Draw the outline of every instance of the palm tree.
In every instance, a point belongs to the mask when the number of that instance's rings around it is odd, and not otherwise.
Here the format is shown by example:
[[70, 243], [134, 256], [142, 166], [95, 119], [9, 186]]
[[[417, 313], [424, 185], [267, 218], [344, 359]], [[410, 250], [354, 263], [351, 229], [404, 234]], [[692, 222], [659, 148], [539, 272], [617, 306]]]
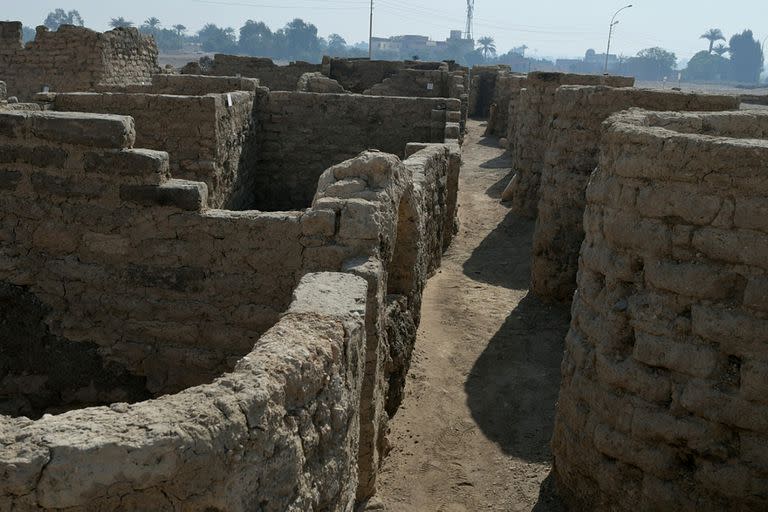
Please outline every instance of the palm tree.
[[495, 43], [493, 37], [485, 36], [478, 39], [478, 43], [484, 58], [487, 60], [489, 54], [494, 55], [496, 54], [496, 50]]
[[116, 18], [112, 18], [108, 25], [114, 28], [122, 28], [133, 27], [134, 23], [125, 19], [126, 18], [122, 17]]
[[161, 21], [156, 17], [151, 17], [144, 22], [144, 26], [147, 28], [150, 33], [155, 34], [160, 26], [161, 25]]
[[715, 42], [720, 40], [725, 41], [726, 39], [720, 29], [710, 29], [706, 32], [700, 36], [700, 39], [705, 39], [709, 40], [709, 53], [712, 53], [714, 44]]
[[722, 43], [713, 48], [714, 53], [722, 57], [724, 54], [729, 52], [730, 50], [731, 49]]
[[182, 24], [177, 24], [172, 27], [177, 34], [178, 36], [182, 36], [186, 31], [187, 27]]

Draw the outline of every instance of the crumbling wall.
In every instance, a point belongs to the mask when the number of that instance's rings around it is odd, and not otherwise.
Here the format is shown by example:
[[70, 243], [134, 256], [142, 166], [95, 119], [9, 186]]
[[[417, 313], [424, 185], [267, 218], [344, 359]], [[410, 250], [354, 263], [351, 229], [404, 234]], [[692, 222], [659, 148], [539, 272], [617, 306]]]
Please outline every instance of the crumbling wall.
[[[381, 83], [386, 79], [396, 74], [401, 70], [416, 65], [416, 61], [394, 61], [372, 60], [365, 58], [356, 59], [330, 58], [326, 57], [323, 61], [323, 72], [333, 79], [338, 81], [345, 89], [355, 93], [360, 94], [374, 86]], [[421, 63], [422, 67], [426, 66], [436, 70], [440, 63]]]
[[279, 66], [268, 58], [215, 54], [211, 69], [206, 71], [205, 74], [234, 77], [239, 76], [258, 79], [261, 85], [273, 91], [295, 91], [300, 78], [304, 73], [320, 72], [323, 67], [319, 64], [312, 64], [305, 62], [292, 62], [285, 66]]
[[497, 137], [510, 139], [509, 119], [514, 117], [515, 113], [510, 110], [513, 104], [518, 100], [520, 92], [527, 85], [527, 79], [526, 75], [502, 72], [497, 75], [486, 132], [486, 135], [492, 135]]
[[38, 420], [0, 418], [0, 510], [58, 510], [64, 508], [84, 510], [254, 510], [323, 510], [343, 512], [353, 509], [357, 479], [356, 462], [359, 434], [359, 408], [365, 345], [366, 281], [348, 274], [324, 273], [306, 275], [296, 290], [291, 308], [229, 372], [211, 383], [138, 404], [115, 403], [109, 407], [91, 408]]
[[[427, 146], [402, 163], [396, 156], [370, 151], [326, 171], [320, 179], [312, 209], [279, 213], [208, 210], [205, 183], [170, 179], [167, 153], [131, 149], [136, 137], [131, 117], [57, 112], [0, 113], [0, 282], [29, 294], [43, 306], [44, 338], [52, 335], [71, 348], [82, 345], [119, 375], [137, 379], [137, 396], [124, 396], [126, 400], [171, 393], [208, 382], [230, 369], [288, 307], [292, 290], [307, 271], [345, 271], [367, 280], [365, 363], [359, 395], [360, 427], [356, 457], [360, 478], [356, 493], [361, 499], [373, 494], [377, 467], [385, 450], [386, 421], [397, 406], [413, 345], [423, 284], [438, 263], [445, 244], [448, 205], [460, 156], [457, 141]], [[169, 475], [158, 461], [155, 438], [131, 451], [138, 460], [153, 459], [158, 473], [131, 472], [145, 463], [112, 464], [102, 479], [76, 473], [81, 482], [74, 487], [67, 480], [72, 468], [84, 468], [103, 460], [101, 437], [95, 436], [80, 459], [62, 455], [53, 465], [33, 455], [26, 469], [0, 484], [0, 498], [23, 508], [92, 497], [98, 504], [115, 496], [99, 494], [118, 477], [137, 482], [116, 498], [143, 508], [163, 494], [154, 487], [179, 489], [182, 501], [193, 486], [204, 490], [199, 497], [225, 509], [238, 509], [230, 499], [252, 505], [254, 492], [282, 506], [291, 495], [305, 508], [320, 493], [318, 509], [347, 509], [335, 501], [347, 496], [311, 490], [339, 483], [323, 469], [326, 459], [308, 468], [300, 461], [283, 470], [284, 457], [238, 445], [225, 453], [213, 439], [211, 449], [229, 464], [250, 460], [262, 471], [285, 471], [286, 478], [262, 480], [259, 489], [233, 487], [214, 470], [211, 483], [189, 477], [198, 473], [195, 457], [175, 459]], [[317, 438], [303, 428], [298, 433], [284, 423], [262, 425], [257, 411], [248, 423], [264, 426], [258, 442], [276, 438], [313, 443]], [[54, 423], [54, 428], [69, 431], [56, 417], [31, 425], [24, 420], [12, 420], [5, 432]], [[39, 462], [48, 467], [42, 490], [32, 492]], [[291, 411], [302, 408], [304, 396], [290, 392]], [[265, 379], [272, 375], [253, 366], [252, 356], [240, 361]], [[61, 418], [98, 418], [91, 408]], [[179, 408], [188, 414], [197, 399], [196, 390]], [[227, 386], [247, 394], [238, 379], [223, 378]], [[97, 402], [111, 402], [115, 396], [108, 387]], [[278, 394], [297, 389], [289, 382], [273, 391]], [[10, 448], [8, 467], [18, 462], [15, 450]], [[134, 409], [123, 404], [111, 408], [121, 414]], [[308, 486], [310, 497], [292, 487], [287, 484]], [[64, 402], [66, 408], [90, 405], [80, 401]], [[331, 440], [325, 449], [338, 452], [338, 442]], [[303, 480], [295, 478], [296, 465], [303, 468]], [[186, 453], [182, 446], [162, 453]], [[148, 415], [138, 425], [155, 424]], [[282, 324], [271, 332], [285, 336]], [[297, 356], [296, 368], [308, 369]], [[339, 425], [354, 428], [343, 418]], [[132, 407], [155, 407], [146, 402]], [[335, 375], [326, 368], [320, 375]], [[162, 500], [151, 509], [165, 507]], [[67, 364], [66, 354], [57, 363]]]
[[702, 111], [739, 110], [738, 98], [727, 96], [688, 94], [671, 91], [658, 91], [628, 88], [613, 88], [605, 86], [562, 86], [556, 92], [551, 112], [553, 121], [551, 125], [541, 180], [538, 213], [533, 245], [532, 272], [532, 290], [541, 298], [570, 301], [575, 290], [579, 251], [584, 237], [582, 222], [586, 200], [585, 193], [589, 177], [598, 162], [601, 124], [612, 114], [633, 107], [664, 111]]
[[516, 111], [516, 117], [508, 122], [515, 123], [514, 131], [515, 141], [511, 142], [515, 185], [512, 191], [512, 210], [519, 214], [531, 218], [536, 218], [539, 198], [539, 185], [550, 133], [555, 120], [552, 115], [555, 93], [560, 85], [605, 85], [615, 87], [630, 87], [634, 85], [634, 78], [614, 76], [584, 75], [549, 72], [533, 72], [528, 75], [527, 86], [521, 90]]
[[135, 84], [116, 86], [98, 86], [94, 92], [165, 94], [189, 96], [203, 96], [208, 94], [225, 93], [236, 91], [255, 91], [259, 89], [259, 80], [250, 78], [220, 76], [194, 75], [154, 74], [149, 83]]
[[304, 73], [299, 79], [296, 90], [302, 92], [329, 93], [346, 93], [347, 91], [336, 81], [326, 76], [319, 72], [313, 72], [311, 73]]
[[344, 94], [321, 94], [272, 91], [256, 108], [256, 119], [259, 136], [257, 153], [258, 161], [239, 189], [242, 193], [236, 201], [236, 208], [253, 208], [263, 210], [281, 210], [308, 207], [315, 192], [317, 180], [324, 170], [335, 163], [349, 158], [366, 149], [375, 149], [403, 156], [407, 142], [442, 142], [447, 138], [458, 139], [459, 100], [449, 99], [382, 97]]
[[30, 99], [46, 86], [55, 92], [90, 91], [101, 85], [122, 85], [149, 82], [157, 69], [157, 48], [152, 37], [141, 35], [136, 28], [120, 28], [104, 33], [99, 33], [86, 28], [64, 25], [53, 33], [44, 27], [38, 27], [36, 37], [24, 47], [22, 43], [22, 27], [20, 22], [0, 22], [0, 74], [7, 83], [9, 94], [23, 100]]
[[[171, 173], [174, 178], [205, 182], [208, 188], [209, 205], [213, 207], [229, 206], [240, 171], [249, 164], [244, 161], [243, 150], [249, 137], [253, 136], [252, 116], [255, 93], [241, 91], [222, 94], [207, 94], [203, 96], [183, 96], [175, 94], [71, 93], [54, 95], [53, 102], [54, 110], [127, 115], [134, 118], [136, 129], [136, 144], [140, 147], [169, 152]], [[176, 92], [174, 85], [178, 85], [180, 90], [202, 89], [205, 84], [185, 80], [180, 82], [161, 80], [151, 87]], [[259, 94], [267, 94], [262, 89]]]
[[2, 217], [0, 228], [0, 281], [10, 286], [22, 287], [46, 307], [45, 321], [51, 334], [73, 343], [95, 344], [99, 356], [128, 374], [146, 379], [146, 389], [153, 394], [170, 392], [211, 380], [242, 356], [288, 306], [292, 290], [304, 270], [302, 236], [313, 233], [300, 212], [280, 214], [207, 210], [207, 188], [204, 183], [170, 179], [168, 154], [132, 148], [135, 137], [132, 118], [53, 112], [0, 112], [0, 186]]
[[401, 69], [395, 74], [374, 85], [362, 93], [367, 95], [388, 96], [429, 97], [449, 97], [449, 81], [450, 77], [447, 64], [443, 63], [439, 69], [433, 70]]
[[497, 80], [500, 74], [511, 72], [509, 66], [503, 65], [498, 66], [474, 66], [471, 70], [471, 80], [469, 94], [469, 103], [468, 108], [470, 117], [487, 118], [490, 116], [491, 107], [495, 95]]
[[768, 114], [753, 112], [678, 114], [635, 111], [611, 117], [602, 140], [600, 162], [587, 188], [585, 231], [572, 324], [567, 339], [554, 437], [555, 473], [561, 493], [575, 510], [667, 510], [696, 511], [762, 510], [768, 508], [768, 350], [768, 281], [768, 235], [765, 168], [768, 157]]

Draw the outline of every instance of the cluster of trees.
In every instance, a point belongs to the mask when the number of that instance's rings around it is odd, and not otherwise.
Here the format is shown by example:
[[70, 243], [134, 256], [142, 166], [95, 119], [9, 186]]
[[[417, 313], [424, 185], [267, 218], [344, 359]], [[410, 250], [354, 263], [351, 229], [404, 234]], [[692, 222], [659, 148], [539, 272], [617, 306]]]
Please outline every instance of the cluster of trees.
[[223, 28], [213, 24], [207, 24], [196, 35], [204, 51], [217, 52], [269, 57], [282, 60], [300, 60], [314, 62], [320, 61], [324, 55], [343, 57], [356, 57], [367, 56], [367, 43], [349, 45], [340, 34], [332, 34], [325, 38], [318, 36], [318, 30], [315, 25], [296, 17], [282, 28], [275, 31], [261, 21], [248, 20], [237, 32], [232, 28]]
[[704, 81], [732, 81], [748, 83], [757, 83], [764, 68], [764, 56], [761, 44], [754, 36], [752, 30], [746, 30], [739, 34], [735, 34], [727, 41], [728, 45], [721, 43], [715, 44], [726, 39], [721, 29], [710, 29], [700, 37], [708, 41], [708, 50], [704, 50], [696, 54], [689, 62], [684, 74], [685, 80]]
[[676, 78], [675, 70], [677, 66], [677, 57], [674, 53], [659, 47], [652, 47], [640, 51], [636, 56], [620, 60], [619, 65], [613, 70], [618, 74], [633, 76], [640, 80], [658, 81]]

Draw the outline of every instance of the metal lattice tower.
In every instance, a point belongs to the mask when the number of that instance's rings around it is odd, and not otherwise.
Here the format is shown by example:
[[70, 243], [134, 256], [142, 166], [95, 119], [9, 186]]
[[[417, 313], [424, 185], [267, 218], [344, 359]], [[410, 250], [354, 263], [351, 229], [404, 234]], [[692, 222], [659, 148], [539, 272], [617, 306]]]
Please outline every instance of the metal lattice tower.
[[467, 14], [466, 35], [466, 39], [472, 39], [473, 26], [474, 4], [474, 0], [467, 0]]

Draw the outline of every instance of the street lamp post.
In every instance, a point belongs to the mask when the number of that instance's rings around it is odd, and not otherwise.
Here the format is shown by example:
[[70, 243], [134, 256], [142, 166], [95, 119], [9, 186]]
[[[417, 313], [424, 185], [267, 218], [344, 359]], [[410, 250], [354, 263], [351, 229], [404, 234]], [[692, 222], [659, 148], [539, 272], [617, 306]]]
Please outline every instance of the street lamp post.
[[633, 5], [629, 4], [616, 12], [611, 19], [609, 30], [608, 41], [605, 59], [605, 63], [604, 72], [606, 75], [608, 72], [608, 66], [610, 50], [612, 35], [614, 27], [620, 22], [615, 20], [620, 12], [629, 8], [633, 7]]

